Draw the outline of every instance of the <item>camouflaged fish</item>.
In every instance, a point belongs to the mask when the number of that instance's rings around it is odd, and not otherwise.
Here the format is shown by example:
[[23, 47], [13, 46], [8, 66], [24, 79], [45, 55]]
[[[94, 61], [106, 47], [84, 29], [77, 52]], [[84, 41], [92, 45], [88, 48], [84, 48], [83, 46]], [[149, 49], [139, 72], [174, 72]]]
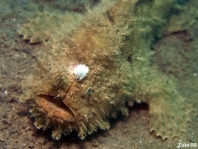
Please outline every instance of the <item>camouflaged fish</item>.
[[59, 140], [62, 135], [69, 135], [73, 130], [78, 133], [79, 138], [84, 139], [87, 135], [97, 131], [98, 129], [107, 130], [111, 127], [109, 121], [111, 117], [116, 118], [116, 115], [121, 112], [124, 116], [128, 114], [128, 107], [133, 106], [134, 102], [145, 102], [149, 105], [150, 121], [150, 131], [154, 131], [157, 136], [161, 136], [163, 140], [167, 138], [171, 139], [182, 134], [180, 133], [186, 130], [190, 109], [185, 100], [176, 90], [172, 81], [162, 74], [154, 67], [150, 63], [150, 59], [152, 55], [151, 46], [153, 39], [160, 34], [162, 27], [166, 21], [167, 14], [176, 1], [174, 0], [168, 0], [164, 1], [160, 0], [110, 0], [103, 2], [92, 10], [88, 10], [86, 16], [69, 31], [65, 32], [63, 31], [61, 35], [52, 38], [50, 42], [46, 43], [44, 53], [39, 59], [38, 64], [32, 79], [27, 79], [24, 88], [25, 96], [20, 100], [27, 101], [31, 106], [30, 113], [35, 119], [34, 123], [37, 128], [45, 130], [49, 128], [53, 128], [52, 138]]

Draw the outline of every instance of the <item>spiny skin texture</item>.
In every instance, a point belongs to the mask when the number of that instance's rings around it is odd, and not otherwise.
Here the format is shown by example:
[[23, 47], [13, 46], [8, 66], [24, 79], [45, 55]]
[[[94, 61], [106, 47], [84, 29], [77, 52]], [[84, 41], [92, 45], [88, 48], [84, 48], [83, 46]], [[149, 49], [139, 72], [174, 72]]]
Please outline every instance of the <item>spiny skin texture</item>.
[[[186, 123], [189, 119], [189, 115], [190, 110], [182, 97], [177, 92], [174, 87], [173, 83], [157, 71], [157, 69], [151, 66], [149, 60], [152, 54], [150, 47], [154, 36], [160, 33], [160, 27], [164, 21], [162, 18], [166, 16], [167, 12], [174, 3], [174, 0], [167, 0], [165, 3], [160, 0], [145, 1], [141, 0], [128, 1], [121, 0], [116, 3], [108, 1], [108, 5], [98, 6], [87, 15], [87, 17], [68, 34], [54, 39], [51, 43], [47, 44], [45, 54], [39, 61], [37, 70], [32, 79], [27, 80], [32, 84], [26, 84], [26, 96], [21, 100], [27, 101], [31, 104], [31, 108], [30, 112], [35, 119], [35, 126], [40, 129], [44, 130], [53, 126], [52, 138], [56, 139], [60, 139], [62, 134], [67, 135], [74, 130], [78, 132], [78, 136], [83, 140], [89, 134], [93, 133], [99, 128], [106, 131], [110, 127], [109, 120], [110, 117], [115, 117], [120, 110], [122, 114], [127, 115], [128, 111], [127, 106], [132, 106], [134, 102], [144, 102], [148, 103], [151, 117], [150, 122], [150, 131], [155, 131], [156, 135], [162, 137], [162, 139], [180, 136], [182, 131], [186, 130]], [[89, 67], [89, 71], [86, 77], [82, 81], [77, 80], [74, 71], [75, 67], [80, 64], [84, 64]]]

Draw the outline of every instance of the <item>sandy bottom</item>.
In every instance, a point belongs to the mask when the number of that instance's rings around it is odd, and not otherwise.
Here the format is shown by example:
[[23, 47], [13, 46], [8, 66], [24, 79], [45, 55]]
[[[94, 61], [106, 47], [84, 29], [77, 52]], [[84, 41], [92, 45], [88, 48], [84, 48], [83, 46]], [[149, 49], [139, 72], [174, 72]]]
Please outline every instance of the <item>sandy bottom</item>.
[[[0, 0], [0, 148], [3, 149], [133, 149], [169, 149], [177, 148], [179, 142], [184, 143], [198, 143], [198, 120], [197, 111], [191, 114], [192, 121], [188, 123], [188, 128], [187, 132], [183, 133], [181, 137], [173, 140], [168, 140], [162, 141], [161, 138], [156, 138], [154, 134], [149, 132], [149, 107], [145, 104], [138, 104], [130, 109], [130, 113], [128, 117], [120, 117], [116, 120], [112, 120], [110, 131], [99, 131], [89, 136], [83, 141], [77, 138], [75, 132], [59, 141], [52, 140], [51, 135], [51, 130], [47, 131], [37, 130], [33, 124], [34, 119], [30, 117], [28, 105], [19, 102], [19, 98], [22, 93], [21, 84], [25, 77], [30, 75], [36, 61], [36, 58], [41, 51], [43, 44], [36, 44], [32, 45], [25, 41], [18, 35], [17, 30], [23, 23], [27, 22], [28, 18], [35, 16], [37, 10], [42, 8], [58, 10], [47, 3], [43, 3], [43, 6], [36, 4], [32, 1], [28, 0], [7, 0], [9, 1]], [[198, 109], [198, 27], [192, 23], [190, 27], [175, 29], [162, 37], [155, 45], [156, 54], [154, 55], [153, 64], [159, 66], [160, 70], [176, 82], [178, 91], [187, 99], [187, 102], [192, 103], [194, 108]], [[194, 20], [194, 24], [198, 24], [198, 14], [194, 14], [194, 16], [190, 15]], [[184, 20], [189, 18], [182, 17]], [[174, 23], [170, 24], [174, 26]]]

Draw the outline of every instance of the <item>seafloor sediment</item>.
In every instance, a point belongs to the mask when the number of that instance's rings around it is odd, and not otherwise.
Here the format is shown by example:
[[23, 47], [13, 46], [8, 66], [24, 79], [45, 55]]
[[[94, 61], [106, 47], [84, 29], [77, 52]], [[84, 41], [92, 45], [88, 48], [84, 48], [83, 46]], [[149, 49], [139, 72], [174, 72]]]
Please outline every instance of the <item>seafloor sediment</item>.
[[[29, 107], [25, 104], [19, 103], [19, 97], [22, 93], [21, 84], [25, 77], [30, 75], [39, 54], [42, 50], [43, 44], [31, 44], [20, 37], [17, 31], [29, 18], [33, 18], [38, 12], [44, 9], [50, 12], [55, 12], [60, 13], [69, 10], [77, 11], [72, 9], [75, 6], [62, 6], [61, 9], [56, 5], [48, 4], [46, 0], [41, 3], [36, 3], [33, 1], [26, 1], [22, 0], [16, 1], [12, 0], [6, 1], [0, 0], [0, 133], [0, 148], [11, 149], [37, 148], [41, 149], [52, 148], [66, 149], [64, 148], [75, 149], [81, 148], [106, 149], [121, 148], [125, 149], [138, 148], [147, 148], [151, 149], [164, 148], [176, 148], [179, 142], [186, 143], [198, 143], [198, 132], [193, 130], [198, 130], [198, 118], [195, 112], [191, 114], [192, 121], [188, 123], [188, 127], [187, 132], [183, 133], [181, 137], [170, 140], [161, 141], [161, 138], [156, 138], [154, 134], [149, 132], [149, 121], [148, 106], [144, 104], [136, 105], [130, 109], [129, 116], [125, 117], [124, 116], [112, 121], [110, 131], [100, 131], [89, 136], [83, 141], [79, 140], [74, 132], [69, 136], [65, 137], [59, 141], [52, 140], [50, 130], [44, 132], [35, 128], [33, 124], [33, 120], [28, 111]], [[162, 72], [175, 81], [179, 92], [186, 98], [189, 103], [192, 103], [194, 108], [198, 109], [198, 30], [197, 23], [198, 11], [196, 10], [198, 2], [191, 2], [181, 4], [177, 15], [173, 16], [165, 33], [153, 46], [155, 53], [153, 60], [153, 65], [157, 65]], [[77, 6], [81, 7], [82, 5]]]

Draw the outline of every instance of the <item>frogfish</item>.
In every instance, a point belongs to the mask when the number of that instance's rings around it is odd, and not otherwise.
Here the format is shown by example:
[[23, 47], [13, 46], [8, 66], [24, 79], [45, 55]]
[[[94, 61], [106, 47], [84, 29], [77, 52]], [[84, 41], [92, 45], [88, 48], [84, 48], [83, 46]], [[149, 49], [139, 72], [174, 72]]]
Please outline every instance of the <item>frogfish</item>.
[[147, 103], [149, 107], [149, 112], [150, 116], [149, 125], [150, 132], [154, 131], [155, 134], [163, 139], [170, 139], [181, 136], [182, 131], [186, 131], [187, 123], [190, 119], [189, 114], [191, 110], [188, 105], [185, 98], [180, 95], [175, 86], [173, 81], [159, 71], [156, 67], [151, 64], [151, 60], [153, 53], [151, 46], [156, 38], [160, 36], [175, 4], [177, 0], [108, 0], [102, 2], [92, 9], [88, 9], [85, 15], [70, 29], [64, 32], [64, 25], [56, 36], [51, 35], [51, 39], [45, 43], [44, 51], [39, 58], [32, 77], [27, 78], [23, 86], [24, 90], [24, 95], [20, 100], [30, 105], [30, 112], [34, 120], [35, 127], [43, 130], [52, 129], [52, 139], [59, 140], [64, 135], [69, 135], [71, 132], [76, 131], [80, 139], [85, 139], [87, 135], [97, 131], [98, 129], [105, 130], [110, 129], [110, 118], [116, 118], [118, 114], [128, 115], [129, 111], [129, 107], [133, 106], [135, 102], [140, 103]]

